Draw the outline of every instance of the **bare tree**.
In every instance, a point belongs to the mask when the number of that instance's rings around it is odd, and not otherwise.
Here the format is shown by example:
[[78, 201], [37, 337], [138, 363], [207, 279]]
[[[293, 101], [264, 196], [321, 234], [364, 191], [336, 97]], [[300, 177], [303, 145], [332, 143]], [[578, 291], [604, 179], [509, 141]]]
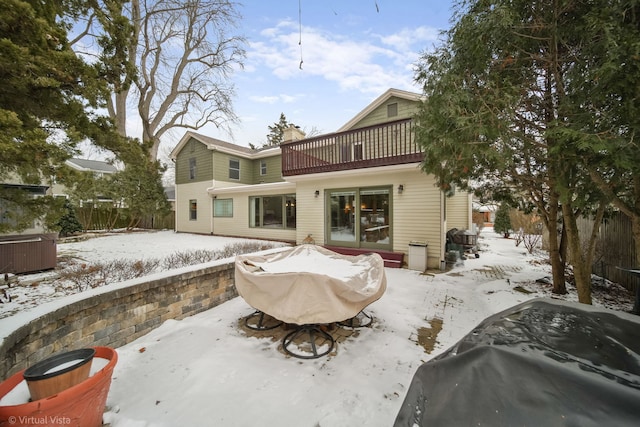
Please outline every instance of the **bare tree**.
[[136, 65], [137, 75], [131, 80], [132, 86], [124, 78], [121, 85], [114, 86], [114, 94], [107, 107], [111, 118], [117, 124], [120, 134], [126, 136], [127, 106], [130, 102], [136, 106], [142, 128], [139, 137], [151, 161], [156, 161], [161, 137], [172, 128], [197, 129], [211, 123], [219, 127], [225, 127], [238, 120], [232, 106], [234, 87], [229, 78], [235, 68], [242, 68], [245, 54], [243, 37], [230, 34], [240, 17], [233, 2], [224, 0], [132, 0], [130, 9], [131, 21], [134, 27], [134, 43], [128, 49], [128, 60]]

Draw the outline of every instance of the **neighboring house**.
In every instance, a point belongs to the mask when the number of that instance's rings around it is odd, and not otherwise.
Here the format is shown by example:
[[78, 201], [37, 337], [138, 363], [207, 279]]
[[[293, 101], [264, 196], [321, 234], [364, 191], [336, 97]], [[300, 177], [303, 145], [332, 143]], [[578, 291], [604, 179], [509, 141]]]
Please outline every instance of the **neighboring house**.
[[[113, 174], [117, 172], [117, 168], [111, 164], [103, 161], [91, 160], [75, 158], [72, 158], [64, 162], [70, 167], [78, 171], [89, 173], [96, 177], [101, 177]], [[54, 182], [51, 188], [50, 194], [57, 197], [68, 197], [68, 189], [64, 186]]]
[[[64, 186], [54, 183], [50, 185], [43, 183], [39, 185], [32, 185], [24, 184], [22, 180], [16, 175], [11, 174], [0, 183], [0, 187], [4, 189], [18, 189], [29, 192], [32, 197], [40, 197], [48, 195], [63, 197], [68, 197], [68, 191]], [[73, 158], [66, 161], [67, 165], [77, 170], [92, 173], [97, 176], [101, 176], [114, 173], [118, 170], [113, 166], [105, 162]], [[19, 233], [12, 232], [11, 235], [18, 234], [33, 234], [44, 233], [45, 231], [40, 221], [34, 221], [33, 225]], [[11, 220], [8, 214], [9, 207], [0, 199], [0, 223], [9, 223]]]
[[478, 212], [482, 214], [482, 216], [485, 226], [493, 226], [495, 219], [495, 215], [499, 205], [491, 204], [481, 204], [477, 202], [473, 202], [473, 210]]
[[421, 101], [420, 95], [390, 88], [336, 132], [305, 139], [302, 132], [293, 127], [286, 130], [284, 141], [279, 147], [254, 150], [190, 132], [186, 133], [171, 153], [176, 166], [176, 231], [270, 239], [302, 243], [310, 235], [316, 244], [353, 249], [365, 252], [375, 250], [407, 253], [411, 242], [428, 242], [428, 268], [442, 268], [445, 258], [446, 231], [451, 228], [470, 229], [472, 223], [471, 194], [457, 191], [449, 198], [437, 187], [434, 177], [421, 172], [420, 165], [423, 155], [414, 138], [412, 118]]
[[[20, 232], [13, 232], [5, 234], [0, 234], [0, 273], [24, 273], [52, 269], [56, 267], [57, 259], [57, 233], [48, 233], [41, 220], [36, 219], [29, 227]], [[5, 190], [17, 190], [26, 191], [33, 198], [49, 195], [61, 197], [68, 197], [68, 191], [64, 186], [54, 183], [50, 185], [25, 185], [20, 178], [12, 174], [0, 182], [0, 187]], [[80, 159], [70, 159], [65, 163], [74, 169], [100, 176], [117, 172], [116, 168], [105, 162]], [[0, 224], [16, 226], [10, 222], [15, 222], [10, 214], [22, 208], [13, 206], [0, 199]]]
[[[22, 184], [20, 180], [16, 179], [6, 179], [5, 182], [0, 183], [0, 187], [4, 190], [17, 190], [26, 191], [33, 198], [41, 197], [46, 195], [49, 187], [45, 185], [32, 185]], [[4, 225], [15, 226], [15, 222], [9, 213], [9, 209], [12, 209], [6, 202], [0, 199], [0, 223]], [[45, 230], [41, 221], [35, 220], [28, 228], [20, 232], [11, 232], [10, 235], [25, 235], [45, 233]]]
[[163, 187], [164, 193], [170, 205], [170, 209], [171, 211], [175, 211], [175, 186], [166, 186], [168, 187]]
[[[56, 267], [56, 245], [57, 233], [48, 233], [40, 219], [35, 219], [27, 228], [19, 232], [0, 233], [0, 274], [11, 273], [15, 274], [52, 269]], [[22, 180], [13, 173], [4, 178], [0, 184], [0, 188], [4, 191], [19, 191], [26, 192], [31, 199], [46, 196], [49, 187], [45, 185], [36, 185], [24, 184]], [[15, 214], [21, 215], [23, 211], [21, 207], [9, 202], [5, 199], [0, 198], [0, 224], [12, 228], [16, 227]]]

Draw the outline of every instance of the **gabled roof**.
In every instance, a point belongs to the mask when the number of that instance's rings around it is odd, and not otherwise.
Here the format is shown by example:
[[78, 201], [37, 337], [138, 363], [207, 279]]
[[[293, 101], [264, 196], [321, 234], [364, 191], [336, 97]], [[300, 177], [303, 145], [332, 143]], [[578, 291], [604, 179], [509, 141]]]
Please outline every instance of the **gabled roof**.
[[397, 97], [413, 101], [419, 101], [422, 99], [422, 95], [415, 93], [398, 89], [391, 88], [386, 91], [371, 103], [343, 126], [336, 131], [339, 132], [349, 130], [356, 124], [363, 119], [373, 111], [382, 105], [392, 97]]
[[117, 168], [107, 162], [101, 161], [82, 159], [77, 158], [73, 158], [66, 161], [67, 164], [75, 169], [82, 171], [88, 171], [106, 173], [113, 173], [117, 172]]
[[248, 158], [258, 158], [272, 156], [280, 153], [280, 147], [270, 147], [263, 149], [253, 149], [227, 142], [221, 140], [196, 133], [191, 131], [187, 131], [170, 154], [170, 158], [175, 160], [177, 155], [191, 138], [193, 138], [206, 145], [209, 150], [218, 151], [237, 156]]

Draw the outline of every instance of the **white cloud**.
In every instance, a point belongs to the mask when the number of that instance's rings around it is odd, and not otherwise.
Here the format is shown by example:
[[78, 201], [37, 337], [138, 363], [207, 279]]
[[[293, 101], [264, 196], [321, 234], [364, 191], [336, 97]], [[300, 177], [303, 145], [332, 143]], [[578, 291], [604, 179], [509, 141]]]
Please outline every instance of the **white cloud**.
[[381, 35], [377, 36], [382, 43], [395, 49], [402, 52], [410, 52], [416, 49], [418, 50], [422, 50], [438, 41], [439, 32], [437, 29], [429, 27], [422, 26], [417, 28], [404, 28], [397, 33], [385, 36]]
[[295, 96], [285, 94], [281, 94], [280, 97], [283, 103], [293, 103], [302, 97], [299, 95], [293, 95]]
[[[276, 27], [265, 29], [260, 33], [265, 39], [251, 44], [248, 54], [248, 59], [255, 67], [251, 69], [266, 69], [281, 80], [301, 79], [317, 77], [337, 83], [342, 90], [355, 90], [364, 93], [380, 93], [391, 87], [409, 89], [413, 88], [413, 77], [412, 66], [417, 60], [427, 41], [436, 41], [438, 31], [423, 27], [412, 29], [404, 29], [398, 33], [386, 36], [368, 34], [359, 39], [348, 38], [312, 27], [303, 27], [300, 35], [298, 23], [291, 21], [281, 21]], [[412, 46], [417, 47], [415, 51], [410, 50]]]
[[281, 95], [263, 96], [249, 96], [249, 99], [254, 102], [261, 103], [269, 104], [284, 103], [292, 103], [299, 99], [302, 95], [297, 95], [279, 94]]
[[249, 99], [254, 102], [270, 104], [274, 104], [279, 101], [279, 97], [277, 96], [250, 96]]

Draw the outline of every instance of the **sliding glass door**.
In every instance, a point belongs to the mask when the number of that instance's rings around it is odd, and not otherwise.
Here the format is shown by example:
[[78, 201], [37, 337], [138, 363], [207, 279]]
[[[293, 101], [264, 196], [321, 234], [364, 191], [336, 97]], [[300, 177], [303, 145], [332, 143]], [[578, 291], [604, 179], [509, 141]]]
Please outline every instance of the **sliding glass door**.
[[356, 237], [355, 204], [356, 194], [355, 190], [346, 190], [342, 191], [330, 191], [328, 199], [330, 216], [329, 233], [329, 241], [334, 243], [339, 242], [343, 244], [348, 243], [352, 244], [348, 246], [354, 246], [356, 242]]
[[331, 245], [366, 248], [392, 249], [391, 213], [391, 187], [380, 187], [370, 188], [364, 187], [362, 188], [331, 190], [327, 191], [327, 211], [329, 212], [326, 241]]
[[367, 246], [367, 244], [378, 245], [390, 245], [390, 228], [389, 189], [362, 189], [360, 192], [360, 221], [361, 226], [360, 235], [360, 240], [363, 246]]

